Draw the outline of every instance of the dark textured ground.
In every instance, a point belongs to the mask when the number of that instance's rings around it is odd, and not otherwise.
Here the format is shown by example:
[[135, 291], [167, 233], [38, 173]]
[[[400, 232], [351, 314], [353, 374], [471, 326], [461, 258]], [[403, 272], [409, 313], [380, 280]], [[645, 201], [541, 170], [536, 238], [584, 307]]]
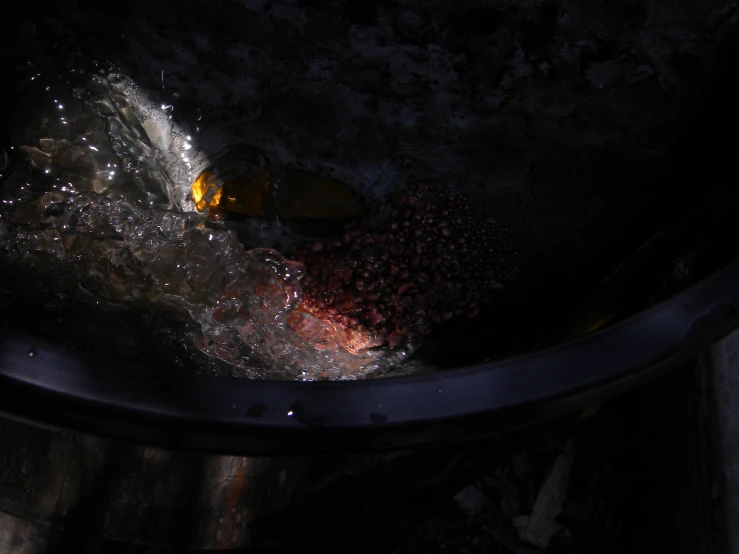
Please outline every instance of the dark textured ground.
[[[513, 448], [506, 464], [492, 464], [487, 475], [475, 484], [487, 502], [472, 513], [464, 511], [458, 500], [449, 499], [445, 507], [421, 526], [392, 554], [434, 554], [444, 552], [463, 554], [532, 554], [544, 552], [563, 554], [600, 554], [665, 552], [684, 553], [728, 553], [720, 508], [721, 475], [719, 471], [715, 421], [711, 417], [710, 392], [702, 381], [708, 370], [690, 366], [644, 387], [603, 404], [595, 414], [586, 410], [578, 421], [550, 426], [546, 431], [534, 431], [528, 435], [523, 448]], [[520, 542], [511, 523], [514, 516], [531, 511], [531, 494], [537, 492], [560, 446], [569, 438], [573, 440], [576, 451], [563, 512], [558, 521], [566, 528], [553, 539], [546, 550]]]

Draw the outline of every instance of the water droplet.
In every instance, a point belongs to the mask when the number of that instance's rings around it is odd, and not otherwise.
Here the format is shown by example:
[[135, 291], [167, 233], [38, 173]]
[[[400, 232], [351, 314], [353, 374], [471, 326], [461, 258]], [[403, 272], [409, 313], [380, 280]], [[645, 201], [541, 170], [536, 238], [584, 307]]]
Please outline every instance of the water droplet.
[[[179, 212], [170, 208], [180, 201], [151, 191], [201, 192], [180, 189], [152, 146], [138, 141], [139, 129], [118, 113], [127, 100], [136, 110], [155, 115], [162, 132], [168, 134], [181, 171], [192, 159], [192, 145], [181, 140], [184, 134], [164, 122], [174, 107], [142, 99], [146, 104], [134, 105], [138, 98], [119, 91], [102, 69], [88, 89], [79, 93], [91, 115], [103, 116], [112, 124], [106, 129], [80, 129], [75, 141], [64, 135], [43, 137], [51, 140], [47, 175], [65, 148], [80, 149], [82, 140], [96, 154], [93, 161], [96, 167], [94, 188], [87, 175], [72, 175], [67, 187], [58, 177], [33, 181], [22, 191], [26, 199], [53, 192], [58, 198], [45, 207], [66, 207], [43, 212], [50, 220], [40, 229], [19, 226], [15, 236], [2, 237], [3, 247], [9, 239], [22, 243], [27, 264], [75, 271], [85, 276], [82, 285], [92, 295], [91, 304], [107, 310], [133, 303], [155, 311], [165, 302], [168, 310], [174, 305], [197, 330], [194, 334], [176, 338], [192, 351], [194, 347], [211, 360], [222, 360], [243, 370], [242, 376], [265, 375], [265, 370], [300, 380], [339, 377], [351, 366], [358, 376], [382, 364], [381, 355], [362, 357], [333, 347], [318, 349], [306, 337], [327, 332], [324, 326], [314, 325], [306, 313], [306, 335], [299, 334], [288, 321], [300, 303], [303, 270], [272, 249], [245, 250], [235, 235], [223, 227], [210, 227], [207, 213]], [[233, 167], [218, 166], [220, 176], [254, 178], [254, 187], [239, 189], [232, 200], [242, 212], [259, 214], [264, 219], [251, 223], [250, 230], [264, 229], [267, 241], [281, 236], [278, 228], [297, 214], [278, 213], [287, 195], [302, 200], [302, 195], [318, 194], [318, 207], [341, 198], [334, 183], [322, 178], [302, 179], [298, 190], [265, 174], [273, 169], [261, 152], [249, 158], [240, 157]], [[316, 425], [324, 423], [322, 414], [306, 416], [302, 408], [291, 406], [287, 416]], [[207, 208], [223, 187], [207, 181], [198, 200]], [[89, 241], [59, 240], [59, 230], [65, 235], [90, 237], [105, 255], [88, 256]], [[50, 120], [58, 121], [58, 109], [77, 110], [77, 104], [48, 104], [48, 99], [42, 102]], [[254, 404], [246, 413], [257, 418], [267, 409]], [[112, 171], [114, 158], [121, 159], [121, 171]], [[316, 215], [312, 211], [296, 215], [307, 217]], [[15, 206], [15, 201], [1, 200]]]

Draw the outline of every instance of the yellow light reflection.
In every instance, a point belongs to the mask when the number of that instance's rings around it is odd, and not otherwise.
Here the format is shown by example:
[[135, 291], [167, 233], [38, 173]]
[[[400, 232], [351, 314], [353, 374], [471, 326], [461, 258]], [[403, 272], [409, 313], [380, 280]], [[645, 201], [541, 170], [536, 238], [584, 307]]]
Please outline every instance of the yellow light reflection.
[[212, 175], [209, 171], [202, 172], [191, 186], [192, 195], [192, 199], [198, 211], [202, 212], [209, 208], [217, 208], [220, 204], [223, 192], [222, 187], [218, 187], [211, 181]]

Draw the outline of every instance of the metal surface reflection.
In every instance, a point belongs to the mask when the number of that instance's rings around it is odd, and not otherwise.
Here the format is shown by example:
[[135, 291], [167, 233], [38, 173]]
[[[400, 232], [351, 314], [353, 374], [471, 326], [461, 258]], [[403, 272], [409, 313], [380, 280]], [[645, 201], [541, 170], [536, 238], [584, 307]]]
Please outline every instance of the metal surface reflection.
[[[473, 469], [490, 442], [420, 451], [364, 455], [307, 458], [228, 456], [166, 449], [114, 440], [0, 417], [0, 545], [12, 544], [17, 553], [79, 552], [98, 540], [131, 544], [220, 550], [242, 548], [281, 550], [319, 544], [325, 552], [342, 552], [349, 540], [362, 552], [376, 552], [429, 512], [437, 501], [451, 494]], [[360, 546], [355, 537], [365, 537]]]

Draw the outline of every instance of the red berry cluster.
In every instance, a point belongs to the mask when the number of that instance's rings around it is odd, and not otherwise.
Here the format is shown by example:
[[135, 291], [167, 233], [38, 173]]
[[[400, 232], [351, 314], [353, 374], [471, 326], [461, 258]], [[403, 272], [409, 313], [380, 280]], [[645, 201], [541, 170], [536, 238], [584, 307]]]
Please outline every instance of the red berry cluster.
[[410, 334], [429, 335], [433, 325], [458, 317], [476, 317], [482, 304], [490, 299], [492, 290], [509, 284], [517, 274], [520, 258], [505, 236], [505, 231], [487, 214], [473, 206], [466, 195], [452, 193], [445, 184], [420, 182], [410, 185], [407, 191], [391, 196], [392, 213], [388, 221], [374, 229], [347, 224], [343, 238], [304, 245], [290, 257], [305, 264], [307, 271], [302, 283], [303, 295], [300, 309], [320, 318], [328, 318], [341, 328], [348, 330], [371, 330], [370, 335], [380, 336], [380, 341], [392, 347], [402, 345]]

